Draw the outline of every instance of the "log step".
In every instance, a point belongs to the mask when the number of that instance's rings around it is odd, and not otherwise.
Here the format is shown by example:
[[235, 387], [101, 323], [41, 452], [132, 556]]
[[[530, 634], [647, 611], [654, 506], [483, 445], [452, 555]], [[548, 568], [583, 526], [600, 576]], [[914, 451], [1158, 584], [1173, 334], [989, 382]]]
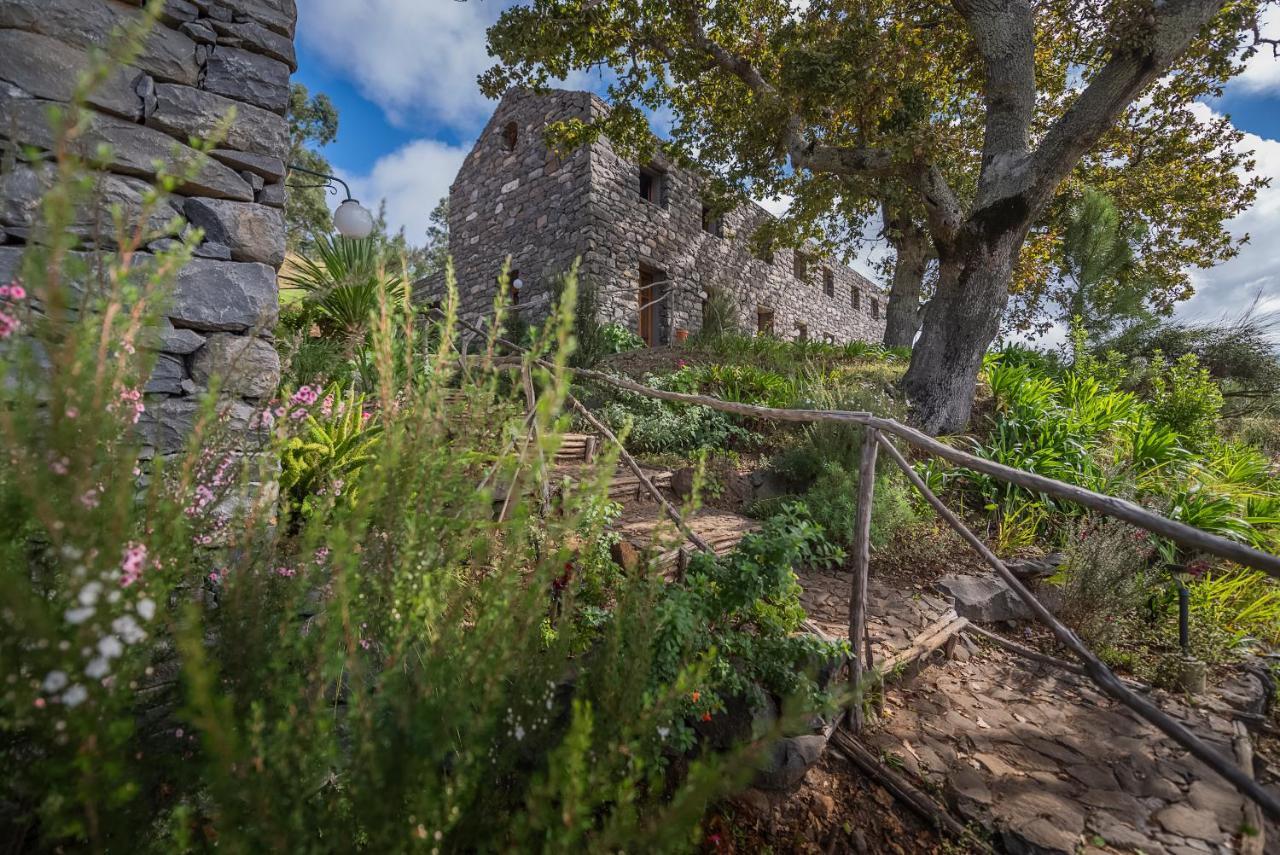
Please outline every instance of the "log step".
[[911, 645], [886, 657], [874, 659], [875, 668], [888, 680], [892, 680], [896, 675], [910, 671], [912, 666], [927, 657], [934, 651], [944, 646], [970, 625], [968, 619], [956, 615], [955, 609], [950, 609], [916, 636]]

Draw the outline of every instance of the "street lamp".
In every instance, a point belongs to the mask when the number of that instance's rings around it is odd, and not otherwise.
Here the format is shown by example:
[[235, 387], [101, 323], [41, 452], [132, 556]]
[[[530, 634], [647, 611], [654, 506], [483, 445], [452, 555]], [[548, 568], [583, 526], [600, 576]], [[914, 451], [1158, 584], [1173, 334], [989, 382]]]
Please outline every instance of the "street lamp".
[[305, 185], [293, 184], [289, 186], [302, 188], [313, 187], [323, 187], [335, 196], [338, 192], [333, 182], [341, 184], [346, 193], [346, 198], [338, 207], [333, 215], [334, 226], [339, 233], [345, 237], [357, 239], [367, 238], [373, 232], [374, 218], [370, 211], [353, 198], [349, 187], [345, 181], [335, 176], [308, 169], [291, 163], [288, 169], [324, 179], [322, 183]]

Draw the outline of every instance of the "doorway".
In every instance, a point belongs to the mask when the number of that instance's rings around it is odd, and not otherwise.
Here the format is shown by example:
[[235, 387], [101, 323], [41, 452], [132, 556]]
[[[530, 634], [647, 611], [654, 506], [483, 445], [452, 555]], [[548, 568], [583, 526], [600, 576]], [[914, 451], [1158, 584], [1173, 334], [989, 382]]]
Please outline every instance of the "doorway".
[[665, 273], [642, 266], [639, 273], [638, 303], [638, 331], [640, 337], [649, 348], [667, 343], [667, 336], [664, 322], [666, 317], [664, 296], [666, 291]]

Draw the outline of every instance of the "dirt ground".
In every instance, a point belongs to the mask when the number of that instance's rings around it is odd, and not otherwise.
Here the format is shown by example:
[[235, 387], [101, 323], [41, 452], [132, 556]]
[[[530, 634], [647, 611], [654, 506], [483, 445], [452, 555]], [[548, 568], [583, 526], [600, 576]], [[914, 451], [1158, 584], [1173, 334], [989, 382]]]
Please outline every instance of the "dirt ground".
[[919, 816], [895, 799], [888, 791], [866, 778], [858, 768], [837, 751], [830, 747], [821, 761], [810, 770], [796, 792], [789, 795], [769, 794], [754, 789], [711, 814], [705, 825], [707, 834], [702, 851], [707, 853], [892, 853], [896, 855], [928, 855], [963, 851], [929, 828]]

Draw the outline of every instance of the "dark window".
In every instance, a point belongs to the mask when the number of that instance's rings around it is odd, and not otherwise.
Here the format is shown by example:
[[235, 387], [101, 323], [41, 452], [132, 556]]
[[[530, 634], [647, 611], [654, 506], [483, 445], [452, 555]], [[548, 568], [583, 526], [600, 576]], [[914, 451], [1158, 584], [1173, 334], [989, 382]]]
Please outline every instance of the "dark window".
[[796, 279], [806, 280], [808, 275], [807, 264], [808, 266], [808, 259], [806, 255], [797, 249], [793, 254], [793, 273]]
[[507, 123], [504, 127], [502, 134], [503, 148], [509, 152], [514, 150], [518, 140], [519, 132], [517, 123], [513, 121]]
[[833, 272], [828, 268], [824, 268], [823, 273], [823, 286], [826, 296], [834, 298], [835, 290]]
[[859, 311], [861, 307], [861, 294], [856, 285], [850, 285], [850, 299], [852, 308]]
[[808, 341], [808, 333], [806, 324], [797, 322], [796, 326], [797, 330], [797, 340], [802, 341]]
[[702, 230], [719, 238], [723, 238], [723, 222], [721, 218], [714, 215], [712, 209], [703, 203], [701, 216], [702, 224]]
[[772, 238], [770, 238], [758, 250], [756, 257], [760, 260], [772, 265], [775, 260]]
[[[520, 293], [523, 287], [523, 283], [518, 270], [512, 268], [509, 272], [506, 280], [510, 297], [510, 302], [514, 305], [520, 303]], [[499, 287], [501, 288], [503, 279], [499, 274], [498, 281]]]
[[760, 335], [773, 335], [774, 331], [774, 312], [771, 308], [763, 307], [757, 307], [757, 333]]
[[873, 319], [880, 319], [880, 304], [878, 300], [873, 297], [870, 302], [871, 315]]
[[639, 180], [638, 187], [640, 197], [649, 203], [666, 207], [665, 185], [665, 175], [658, 169], [648, 166], [640, 166], [639, 171]]

